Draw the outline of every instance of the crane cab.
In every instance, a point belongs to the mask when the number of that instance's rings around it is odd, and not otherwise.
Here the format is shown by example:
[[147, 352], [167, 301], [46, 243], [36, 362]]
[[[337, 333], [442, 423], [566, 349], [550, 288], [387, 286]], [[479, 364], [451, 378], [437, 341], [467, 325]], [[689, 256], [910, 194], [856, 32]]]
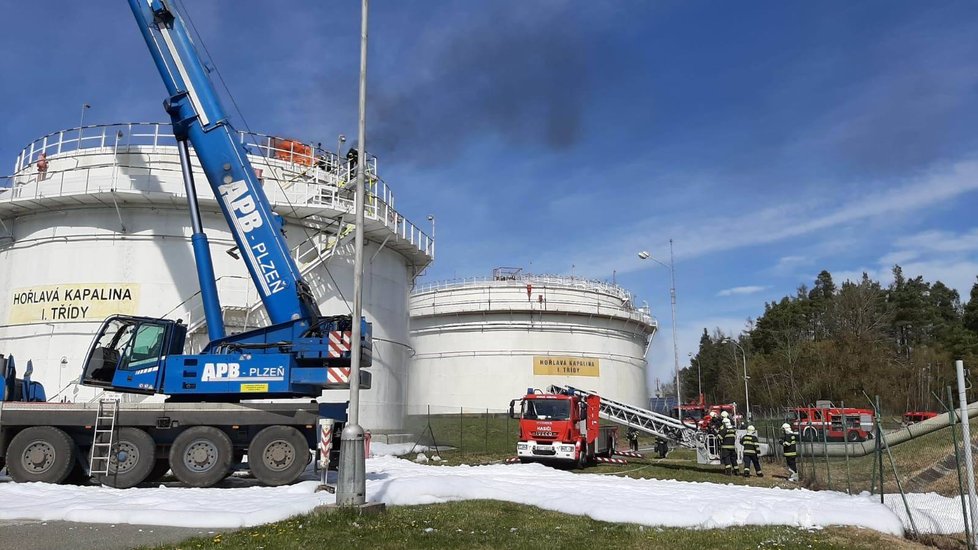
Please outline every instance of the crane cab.
[[182, 354], [188, 328], [179, 320], [172, 320], [119, 315], [110, 317], [103, 322], [85, 359], [81, 384], [138, 393], [155, 393], [165, 356]]

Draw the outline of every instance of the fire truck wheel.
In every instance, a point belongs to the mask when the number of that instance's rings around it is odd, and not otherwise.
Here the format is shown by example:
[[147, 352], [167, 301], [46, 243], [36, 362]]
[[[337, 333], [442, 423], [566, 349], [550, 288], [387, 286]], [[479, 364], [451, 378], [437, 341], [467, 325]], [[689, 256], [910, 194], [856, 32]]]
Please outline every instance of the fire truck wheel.
[[292, 483], [302, 474], [308, 462], [309, 450], [309, 445], [304, 435], [292, 426], [269, 426], [260, 431], [250, 443], [248, 452], [250, 469], [255, 478], [265, 485], [276, 486]]
[[191, 487], [211, 487], [224, 479], [227, 475], [233, 455], [232, 441], [224, 432], [216, 428], [207, 426], [194, 426], [178, 435], [171, 446], [169, 457], [171, 471], [178, 480]]
[[24, 429], [11, 440], [7, 450], [6, 459], [9, 476], [18, 482], [34, 482], [61, 483], [68, 477], [75, 464], [76, 447], [70, 437], [62, 430], [48, 426], [35, 426]]
[[863, 441], [859, 434], [856, 430], [852, 430], [847, 433], [847, 441], [852, 442], [859, 442]]
[[[107, 468], [109, 474], [99, 474], [93, 475], [93, 479], [97, 482], [110, 487], [119, 488], [131, 488], [143, 482], [152, 470], [155, 464], [156, 445], [151, 436], [141, 429], [128, 427], [123, 427], [118, 430], [112, 445]], [[103, 461], [98, 461], [93, 469], [99, 469], [106, 465]]]
[[169, 460], [165, 456], [157, 458], [153, 467], [145, 480], [147, 482], [156, 482], [161, 480], [170, 470]]

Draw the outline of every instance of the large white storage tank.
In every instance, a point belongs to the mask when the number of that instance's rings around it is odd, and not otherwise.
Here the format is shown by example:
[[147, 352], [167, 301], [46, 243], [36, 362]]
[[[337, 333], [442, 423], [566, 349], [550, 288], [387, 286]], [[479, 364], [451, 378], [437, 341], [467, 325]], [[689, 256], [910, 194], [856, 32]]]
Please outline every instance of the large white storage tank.
[[[183, 319], [191, 330], [190, 351], [198, 350], [207, 340], [190, 238], [189, 217], [177, 150], [168, 124], [122, 124], [66, 130], [45, 136], [27, 146], [17, 158], [14, 175], [0, 185], [0, 213], [0, 353], [14, 355], [21, 370], [32, 359], [35, 379], [45, 384], [50, 399], [86, 400], [94, 397], [94, 390], [70, 384], [80, 375], [82, 359], [102, 318], [114, 313]], [[241, 137], [276, 212], [285, 217], [288, 243], [324, 314], [349, 314], [353, 290], [353, 192], [347, 167], [334, 154], [288, 139], [242, 133]], [[432, 260], [432, 240], [394, 209], [392, 192], [376, 175], [376, 160], [367, 161], [371, 178], [366, 201], [364, 315], [374, 324], [373, 387], [361, 393], [361, 423], [370, 430], [397, 430], [403, 421], [409, 359], [408, 296], [415, 277]], [[234, 242], [200, 168], [194, 168], [204, 228], [209, 237], [226, 324], [231, 333], [266, 323], [266, 318], [243, 263], [235, 257]], [[345, 401], [349, 393], [331, 390], [323, 400]]]
[[595, 392], [646, 409], [648, 401], [645, 354], [658, 327], [647, 307], [636, 307], [631, 294], [617, 285], [565, 276], [526, 275], [517, 269], [496, 269], [491, 278], [429, 284], [416, 289], [410, 297], [411, 341], [415, 351], [409, 388], [410, 414], [424, 413], [430, 404], [433, 410], [504, 409], [512, 399], [524, 394], [528, 387], [545, 389], [550, 384], [570, 385]]

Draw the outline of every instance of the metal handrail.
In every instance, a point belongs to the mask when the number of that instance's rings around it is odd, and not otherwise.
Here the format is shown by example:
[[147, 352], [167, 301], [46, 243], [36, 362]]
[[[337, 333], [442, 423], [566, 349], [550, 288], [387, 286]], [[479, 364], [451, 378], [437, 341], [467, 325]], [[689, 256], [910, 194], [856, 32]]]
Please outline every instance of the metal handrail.
[[[81, 193], [110, 190], [92, 177], [93, 171], [109, 168], [113, 170], [111, 190], [138, 190], [135, 185], [117, 181], [115, 170], [129, 168], [148, 172], [178, 172], [178, 166], [129, 166], [119, 163], [70, 168], [66, 170], [47, 170], [43, 181], [38, 182], [37, 161], [43, 152], [49, 163], [62, 158], [133, 151], [177, 156], [176, 143], [168, 123], [132, 123], [91, 125], [52, 132], [29, 143], [18, 155], [13, 176], [0, 176], [0, 202], [64, 194], [65, 173], [70, 173], [70, 180], [84, 183]], [[340, 156], [315, 145], [258, 133], [239, 132], [239, 138], [256, 168], [270, 171], [269, 177], [280, 183], [279, 189], [269, 189], [270, 200], [296, 205], [309, 205], [354, 211], [353, 193], [346, 189], [354, 173]], [[366, 162], [367, 182], [365, 207], [367, 218], [381, 221], [390, 231], [433, 258], [434, 246], [433, 239], [395, 210], [393, 192], [381, 178], [377, 177], [377, 158], [369, 155]], [[25, 195], [21, 187], [31, 183], [37, 184], [31, 196]], [[170, 191], [178, 196], [182, 194], [181, 185]], [[60, 180], [60, 190], [51, 190]]]
[[462, 278], [433, 282], [420, 285], [413, 291], [412, 295], [420, 294], [437, 290], [456, 289], [485, 286], [489, 284], [496, 286], [521, 286], [526, 284], [547, 285], [554, 285], [599, 292], [618, 298], [629, 307], [636, 310], [642, 310], [646, 308], [634, 306], [634, 294], [615, 284], [597, 280], [588, 279], [572, 276], [552, 275], [518, 274], [511, 278], [503, 279], [488, 277], [480, 277]]

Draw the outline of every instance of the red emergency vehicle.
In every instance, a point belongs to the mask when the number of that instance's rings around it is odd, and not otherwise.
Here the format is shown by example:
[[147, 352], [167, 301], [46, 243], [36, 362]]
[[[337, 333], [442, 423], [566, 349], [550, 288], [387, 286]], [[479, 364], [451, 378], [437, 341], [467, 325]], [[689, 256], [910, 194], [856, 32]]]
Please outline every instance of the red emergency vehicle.
[[617, 443], [617, 427], [600, 425], [599, 417], [600, 399], [597, 395], [584, 396], [572, 393], [545, 393], [531, 389], [522, 399], [510, 401], [510, 417], [519, 418], [520, 435], [517, 445], [517, 455], [522, 463], [533, 461], [563, 463], [581, 467], [594, 462], [598, 456], [612, 457]]
[[803, 441], [843, 441], [858, 442], [873, 438], [873, 411], [868, 409], [835, 407], [829, 401], [812, 407], [800, 407], [793, 409], [786, 420], [799, 435]]

